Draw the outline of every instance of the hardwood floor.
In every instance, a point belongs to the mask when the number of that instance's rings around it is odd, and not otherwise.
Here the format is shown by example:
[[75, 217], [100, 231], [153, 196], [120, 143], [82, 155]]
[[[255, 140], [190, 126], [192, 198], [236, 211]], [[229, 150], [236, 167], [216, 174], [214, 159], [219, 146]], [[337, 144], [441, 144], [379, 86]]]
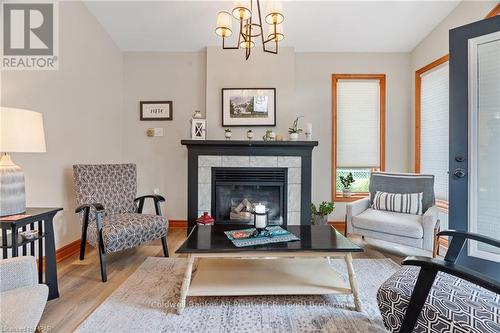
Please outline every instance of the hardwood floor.
[[[71, 332], [120, 285], [130, 276], [148, 256], [163, 256], [161, 242], [157, 241], [153, 243], [107, 256], [108, 280], [105, 284], [101, 282], [98, 256], [96, 251], [91, 247], [87, 247], [86, 259], [81, 262], [76, 254], [58, 263], [58, 275], [60, 298], [48, 302], [40, 323], [41, 330], [48, 332]], [[354, 258], [390, 258], [399, 263], [406, 255], [420, 255], [424, 253], [408, 253], [408, 248], [383, 242], [363, 240], [359, 237], [350, 238], [364, 247], [366, 252], [354, 255]], [[185, 229], [171, 229], [168, 235], [169, 252], [171, 257], [177, 257], [175, 251], [185, 239], [186, 233]]]

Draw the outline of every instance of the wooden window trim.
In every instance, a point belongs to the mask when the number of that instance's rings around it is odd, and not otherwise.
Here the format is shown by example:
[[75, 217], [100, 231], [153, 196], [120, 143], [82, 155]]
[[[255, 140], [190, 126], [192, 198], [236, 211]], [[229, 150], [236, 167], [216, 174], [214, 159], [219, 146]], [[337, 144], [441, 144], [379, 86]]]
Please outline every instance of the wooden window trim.
[[421, 78], [423, 74], [445, 63], [449, 60], [449, 56], [446, 55], [440, 58], [439, 58], [427, 65], [419, 69], [415, 73], [415, 164], [414, 168], [416, 173], [420, 173], [421, 165], [420, 161], [421, 135]]
[[490, 18], [496, 16], [500, 14], [500, 3], [498, 4], [487, 14], [485, 18]]
[[380, 162], [379, 171], [385, 171], [385, 133], [386, 111], [386, 74], [333, 74], [332, 77], [332, 166], [331, 195], [333, 201], [340, 202], [351, 202], [368, 196], [368, 192], [353, 193], [352, 197], [343, 197], [341, 193], [336, 191], [337, 149], [337, 103], [336, 105], [337, 84], [338, 80], [346, 80], [350, 79], [355, 80], [370, 80], [377, 79], [380, 83]]
[[[449, 61], [449, 54], [439, 58], [427, 65], [419, 69], [415, 73], [415, 148], [415, 173], [420, 173], [421, 169], [421, 162], [420, 160], [421, 156], [420, 152], [421, 144], [421, 81], [422, 75], [431, 70]], [[436, 206], [440, 209], [446, 212], [448, 211], [448, 202], [444, 200], [436, 200]]]
[[437, 208], [446, 213], [448, 213], [449, 204], [448, 201], [436, 199], [436, 204]]

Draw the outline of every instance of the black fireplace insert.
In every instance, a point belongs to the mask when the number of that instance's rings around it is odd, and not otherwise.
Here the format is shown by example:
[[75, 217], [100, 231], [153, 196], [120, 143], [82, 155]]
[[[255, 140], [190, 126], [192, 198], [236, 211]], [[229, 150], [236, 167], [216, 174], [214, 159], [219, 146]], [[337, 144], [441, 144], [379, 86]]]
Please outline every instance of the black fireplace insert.
[[229, 168], [212, 168], [212, 187], [211, 214], [215, 219], [217, 224], [236, 224], [249, 225], [253, 224], [253, 216], [251, 213], [255, 205], [259, 203], [264, 204], [269, 211], [269, 224], [274, 225], [287, 225], [287, 168], [247, 168], [231, 167]]

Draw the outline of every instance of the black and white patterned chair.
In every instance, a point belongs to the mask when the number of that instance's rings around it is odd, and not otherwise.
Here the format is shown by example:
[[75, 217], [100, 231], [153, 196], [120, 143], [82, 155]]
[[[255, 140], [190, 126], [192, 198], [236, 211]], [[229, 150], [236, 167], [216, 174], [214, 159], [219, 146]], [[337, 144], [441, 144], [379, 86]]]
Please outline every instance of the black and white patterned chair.
[[[77, 204], [76, 213], [82, 213], [82, 231], [80, 255], [80, 260], [84, 259], [86, 242], [99, 250], [102, 282], [107, 281], [105, 254], [110, 253], [138, 246], [157, 239], [161, 239], [164, 255], [168, 258], [168, 249], [166, 237], [168, 226], [168, 220], [161, 215], [160, 202], [166, 201], [161, 195], [147, 195], [136, 198], [137, 184], [136, 164], [102, 164], [100, 165], [73, 165], [76, 190]], [[148, 214], [142, 214], [144, 203], [149, 197], [154, 201], [156, 215]]]
[[404, 267], [382, 284], [377, 294], [377, 299], [384, 323], [387, 329], [393, 332], [411, 333], [421, 333], [468, 332], [487, 333], [500, 332], [500, 282], [477, 272], [456, 264], [455, 261], [461, 251], [466, 240], [470, 239], [500, 247], [500, 241], [473, 233], [454, 231], [442, 231], [439, 235], [452, 237], [448, 252], [444, 260], [434, 259], [423, 257], [408, 257], [403, 262]]

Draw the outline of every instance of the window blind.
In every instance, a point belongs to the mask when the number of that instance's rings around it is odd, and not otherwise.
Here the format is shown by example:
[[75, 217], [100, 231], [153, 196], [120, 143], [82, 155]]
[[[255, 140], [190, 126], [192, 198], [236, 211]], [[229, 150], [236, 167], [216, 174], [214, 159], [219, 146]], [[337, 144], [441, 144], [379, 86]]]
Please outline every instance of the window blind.
[[448, 178], [449, 130], [449, 66], [447, 61], [446, 63], [428, 72], [424, 73], [421, 77], [421, 89], [420, 152], [420, 172], [426, 174], [433, 174], [435, 177], [435, 194], [437, 199], [441, 200], [448, 201]]
[[337, 132], [337, 159], [336, 163], [338, 168], [353, 168], [357, 167], [366, 168], [376, 168], [380, 166], [380, 81], [367, 79], [353, 80], [338, 80], [337, 85], [336, 97], [337, 109], [337, 122], [336, 126]]

